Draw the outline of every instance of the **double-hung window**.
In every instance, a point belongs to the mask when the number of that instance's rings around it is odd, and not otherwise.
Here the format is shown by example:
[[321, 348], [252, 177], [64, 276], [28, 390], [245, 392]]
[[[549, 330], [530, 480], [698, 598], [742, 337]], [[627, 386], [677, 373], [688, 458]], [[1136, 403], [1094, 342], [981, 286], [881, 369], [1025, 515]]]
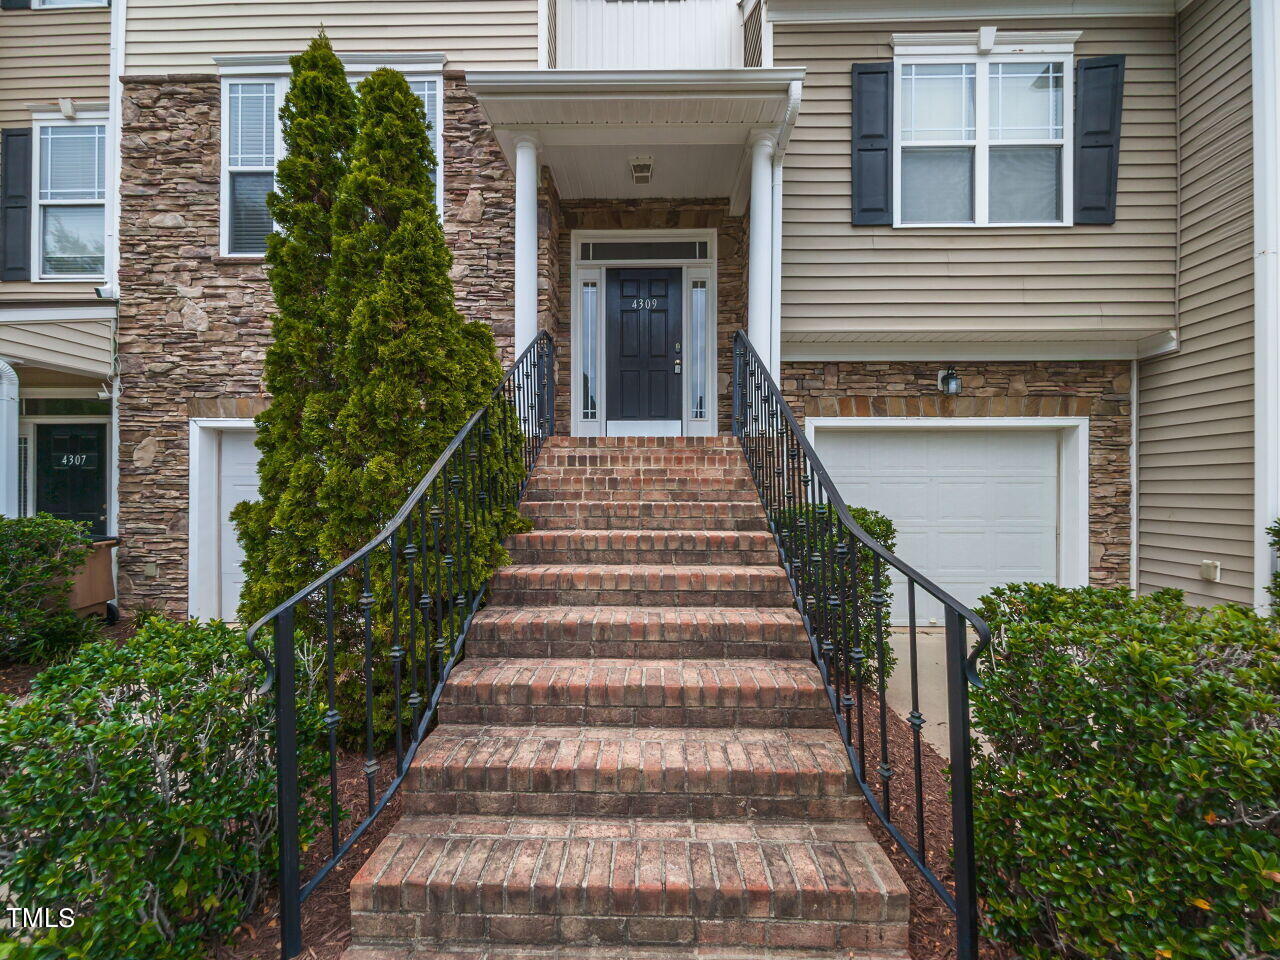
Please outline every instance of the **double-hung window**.
[[247, 80], [232, 79], [225, 82], [223, 128], [225, 151], [223, 186], [223, 220], [224, 252], [229, 256], [260, 255], [266, 251], [266, 239], [272, 228], [272, 219], [267, 207], [267, 197], [273, 188], [280, 138], [278, 114], [284, 84], [280, 78]]
[[33, 219], [33, 276], [45, 280], [101, 279], [105, 273], [106, 124], [81, 118], [73, 121], [59, 120], [39, 120], [35, 126], [34, 194], [37, 208]]
[[900, 225], [1065, 225], [1070, 222], [1072, 166], [1068, 147], [1072, 140], [1072, 72], [1070, 55], [1010, 54], [955, 56], [932, 54], [899, 57], [896, 62], [896, 148], [898, 168], [895, 222]]
[[[222, 252], [228, 256], [260, 256], [266, 251], [266, 239], [274, 225], [266, 201], [274, 186], [276, 164], [283, 154], [279, 113], [290, 79], [283, 72], [288, 62], [281, 60], [282, 72], [274, 76], [224, 75], [222, 128], [224, 149], [222, 188]], [[403, 69], [412, 91], [422, 98], [437, 161], [436, 192], [437, 208], [443, 208], [443, 193], [440, 163], [442, 152], [440, 121], [443, 106], [440, 74], [423, 75], [420, 61], [417, 70]], [[354, 87], [370, 67], [353, 65], [348, 74]], [[395, 57], [379, 57], [379, 64]], [[358, 62], [368, 58], [350, 57]], [[229, 62], [238, 58], [224, 58]]]

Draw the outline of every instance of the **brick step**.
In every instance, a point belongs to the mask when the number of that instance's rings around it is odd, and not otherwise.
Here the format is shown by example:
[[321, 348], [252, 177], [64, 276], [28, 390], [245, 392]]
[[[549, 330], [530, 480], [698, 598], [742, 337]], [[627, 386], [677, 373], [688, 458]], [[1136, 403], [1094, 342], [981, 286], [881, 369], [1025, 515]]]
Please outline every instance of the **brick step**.
[[795, 601], [785, 573], [779, 566], [661, 565], [624, 564], [574, 565], [567, 564], [515, 565], [498, 568], [491, 582], [490, 595], [493, 603], [508, 606], [537, 605], [608, 605], [770, 607], [790, 607]]
[[649, 455], [682, 450], [741, 450], [740, 441], [734, 436], [670, 437], [574, 437], [558, 435], [548, 439], [545, 449], [549, 451], [560, 449], [584, 451], [606, 449], [631, 450]]
[[879, 948], [872, 950], [850, 948], [814, 950], [756, 946], [710, 946], [702, 945], [677, 947], [621, 945], [576, 946], [506, 943], [453, 943], [449, 944], [420, 944], [415, 947], [397, 946], [351, 946], [343, 954], [340, 960], [911, 960], [905, 949]]
[[736, 446], [732, 449], [714, 450], [696, 450], [644, 451], [617, 449], [585, 449], [581, 450], [544, 448], [538, 460], [536, 469], [540, 472], [544, 470], [577, 469], [601, 471], [629, 469], [703, 470], [747, 471], [746, 462], [741, 449]]
[[490, 605], [475, 615], [467, 640], [467, 654], [477, 657], [538, 657], [542, 658], [631, 657], [659, 659], [690, 656], [718, 659], [750, 658], [808, 660], [812, 651], [800, 617], [796, 609], [770, 608], [685, 608], [621, 606], [597, 608], [572, 606], [506, 607]]
[[766, 530], [765, 515], [759, 501], [713, 502], [558, 500], [523, 502], [520, 509], [539, 529], [648, 529], [671, 530]]
[[587, 481], [565, 484], [545, 484], [535, 480], [531, 481], [523, 492], [522, 501], [526, 503], [541, 501], [573, 501], [580, 500], [618, 502], [734, 502], [759, 503], [758, 493], [750, 481], [740, 481], [741, 485], [735, 488], [727, 481], [674, 483], [664, 486], [636, 481], [628, 484], [610, 485], [605, 477], [594, 483]]
[[547, 479], [590, 480], [624, 478], [629, 481], [661, 482], [666, 480], [717, 479], [752, 482], [752, 477], [742, 457], [738, 456], [725, 459], [729, 462], [713, 464], [697, 461], [674, 464], [655, 464], [648, 457], [631, 464], [591, 464], [585, 465], [549, 463], [540, 459], [532, 475], [535, 481]]
[[587, 530], [549, 531], [543, 530], [513, 536], [505, 542], [513, 562], [521, 564], [551, 563], [658, 564], [718, 564], [765, 565], [777, 562], [778, 556], [774, 538], [765, 531], [739, 531]]
[[521, 817], [510, 821], [461, 815], [454, 818], [406, 819], [386, 838], [351, 883], [352, 921], [359, 941], [434, 941], [452, 946], [467, 941], [579, 945], [755, 945], [784, 948], [902, 949], [906, 944], [907, 890], [863, 823], [815, 824], [776, 821], [770, 824]]
[[858, 820], [865, 810], [846, 753], [835, 729], [489, 726], [444, 724], [437, 728], [420, 749], [402, 786], [406, 812], [425, 815], [443, 813], [687, 817], [711, 819], [754, 817], [794, 819]]
[[442, 722], [457, 724], [573, 724], [671, 727], [777, 726], [830, 728], [833, 724], [830, 705], [816, 668], [804, 661], [732, 660], [658, 660], [608, 659], [565, 660], [469, 658], [452, 673], [440, 701]]

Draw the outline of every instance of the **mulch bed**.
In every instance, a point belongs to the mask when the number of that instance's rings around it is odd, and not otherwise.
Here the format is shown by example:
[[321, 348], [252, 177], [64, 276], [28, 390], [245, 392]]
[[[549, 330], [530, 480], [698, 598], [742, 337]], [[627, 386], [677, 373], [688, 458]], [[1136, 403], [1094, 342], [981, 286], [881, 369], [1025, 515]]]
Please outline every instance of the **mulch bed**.
[[[360, 840], [302, 906], [302, 939], [304, 947], [300, 957], [310, 960], [338, 960], [351, 942], [349, 884], [356, 873], [401, 817], [403, 796], [398, 792]], [[279, 960], [278, 896], [273, 889], [233, 935], [229, 943], [213, 945], [210, 960]], [[340, 749], [338, 768], [338, 797], [340, 807], [362, 818], [367, 808], [367, 788], [363, 772], [364, 754]], [[304, 880], [314, 875], [332, 853], [326, 832], [303, 856], [302, 875]], [[384, 774], [377, 788], [383, 790], [394, 766], [394, 751], [389, 751], [378, 758]], [[360, 820], [350, 818], [342, 824], [343, 836], [347, 836]]]
[[21, 664], [1, 664], [0, 669], [0, 695], [15, 697], [25, 696], [30, 690], [31, 680], [43, 669], [43, 665]]

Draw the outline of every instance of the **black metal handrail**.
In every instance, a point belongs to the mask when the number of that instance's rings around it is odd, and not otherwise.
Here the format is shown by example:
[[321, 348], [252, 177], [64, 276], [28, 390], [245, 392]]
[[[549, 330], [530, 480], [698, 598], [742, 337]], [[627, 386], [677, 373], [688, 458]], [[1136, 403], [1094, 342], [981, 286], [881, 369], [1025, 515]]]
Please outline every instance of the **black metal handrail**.
[[[787, 570], [853, 771], [868, 804], [895, 843], [955, 917], [959, 960], [977, 958], [978, 908], [975, 879], [969, 686], [979, 684], [975, 664], [990, 642], [990, 630], [978, 615], [881, 545], [856, 522], [791, 409], [745, 333], [738, 331], [734, 340], [733, 429], [742, 446]], [[945, 622], [947, 723], [949, 727], [952, 890], [932, 865], [948, 851], [931, 850], [926, 842], [924, 771], [917, 624], [918, 593], [926, 595], [943, 608]], [[906, 637], [911, 707], [906, 716], [910, 757], [902, 756], [889, 732], [888, 678], [894, 667], [888, 609], [893, 572], [906, 585]], [[906, 795], [890, 785], [907, 768], [913, 787]], [[914, 819], [914, 837], [909, 838], [895, 820], [895, 805], [901, 818]], [[868, 755], [868, 726], [872, 740], [878, 739], [878, 758]], [[970, 651], [967, 630], [971, 625], [978, 641]]]
[[[301, 906], [374, 822], [401, 785], [420, 743], [432, 727], [442, 689], [463, 650], [468, 627], [484, 596], [489, 571], [486, 551], [513, 517], [525, 484], [546, 439], [553, 434], [553, 341], [544, 330], [510, 367], [488, 404], [471, 416], [384, 528], [366, 544], [260, 619], [248, 630], [248, 645], [268, 669], [263, 693], [275, 687], [281, 956], [289, 960], [302, 950]], [[303, 785], [299, 771], [322, 750], [327, 750], [329, 857], [304, 882], [301, 861]], [[339, 735], [363, 740], [367, 804], [364, 818], [344, 836], [337, 794]], [[337, 659], [345, 655], [361, 675], [362, 696], [344, 703]], [[394, 740], [395, 767], [385, 772], [378, 756], [384, 740]], [[273, 656], [255, 642], [269, 623], [273, 629]], [[318, 723], [300, 728], [300, 710], [319, 714]], [[318, 731], [320, 744], [306, 739]], [[299, 693], [299, 673], [306, 689]]]

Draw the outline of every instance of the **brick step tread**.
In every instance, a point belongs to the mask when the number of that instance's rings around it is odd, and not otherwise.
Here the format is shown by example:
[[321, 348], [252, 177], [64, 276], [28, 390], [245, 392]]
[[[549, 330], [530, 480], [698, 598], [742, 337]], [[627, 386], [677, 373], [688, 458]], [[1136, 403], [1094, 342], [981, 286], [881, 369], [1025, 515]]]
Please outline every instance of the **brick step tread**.
[[604, 706], [826, 706], [827, 700], [820, 676], [812, 665], [802, 661], [667, 659], [658, 660], [608, 659], [560, 660], [471, 658], [456, 667], [441, 697], [446, 703], [589, 704]]
[[758, 501], [660, 501], [551, 500], [522, 502], [521, 510], [538, 528], [609, 529], [630, 529], [695, 530], [718, 529], [759, 531], [766, 529], [765, 514]]
[[546, 446], [547, 450], [562, 449], [584, 450], [599, 449], [630, 449], [640, 451], [666, 451], [686, 449], [730, 449], [741, 452], [741, 442], [735, 437], [728, 436], [634, 437], [576, 437], [557, 435], [548, 439]]
[[846, 753], [833, 726], [826, 728], [663, 728], [441, 724], [420, 748], [405, 782], [406, 810], [419, 813], [572, 814], [711, 818], [742, 817], [840, 819], [863, 816], [863, 808]]
[[611, 479], [641, 480], [694, 479], [708, 480], [720, 479], [753, 481], [749, 468], [741, 457], [727, 459], [726, 464], [695, 461], [668, 464], [656, 463], [647, 457], [634, 463], [584, 464], [539, 461], [532, 474], [532, 481], [554, 480], [560, 479], [573, 481]]
[[732, 471], [720, 470], [712, 471], [701, 468], [677, 471], [672, 470], [577, 468], [554, 468], [549, 470], [537, 469], [530, 479], [527, 489], [563, 490], [620, 489], [642, 485], [653, 490], [678, 490], [690, 487], [701, 489], [754, 490], [754, 482], [745, 469]]
[[495, 602], [511, 605], [539, 603], [597, 605], [672, 604], [676, 605], [789, 606], [793, 601], [789, 580], [780, 566], [688, 565], [662, 564], [511, 564], [496, 571], [491, 583], [491, 596]]
[[535, 468], [537, 473], [567, 469], [592, 471], [611, 470], [675, 470], [682, 471], [707, 470], [746, 471], [750, 476], [742, 450], [645, 452], [614, 450], [575, 451], [544, 448]]
[[573, 502], [581, 500], [623, 503], [676, 502], [689, 504], [732, 502], [759, 504], [759, 496], [753, 485], [732, 486], [727, 482], [717, 482], [707, 484], [677, 483], [662, 485], [645, 482], [612, 487], [607, 484], [554, 485], [531, 483], [523, 491], [522, 502]]
[[470, 656], [513, 656], [550, 658], [623, 657], [657, 658], [694, 655], [717, 659], [744, 658], [807, 660], [812, 652], [799, 613], [793, 608], [682, 608], [639, 606], [586, 607], [568, 606], [508, 607], [489, 605], [474, 618], [466, 645]]
[[625, 529], [567, 529], [563, 530], [538, 530], [509, 537], [506, 544], [513, 561], [518, 564], [551, 562], [572, 563], [711, 564], [767, 565], [777, 562], [777, 549], [772, 535], [765, 531]]
[[909, 954], [903, 950], [867, 950], [832, 948], [814, 950], [756, 946], [722, 946], [696, 945], [677, 947], [614, 945], [573, 946], [513, 943], [454, 943], [445, 945], [422, 944], [415, 947], [389, 946], [351, 946], [339, 960], [910, 960]]
[[647, 821], [624, 818], [409, 818], [401, 821], [351, 881], [352, 910], [459, 915], [700, 918], [878, 922], [906, 920], [907, 892], [889, 861], [862, 822], [826, 825], [776, 821], [766, 825], [687, 821]]

